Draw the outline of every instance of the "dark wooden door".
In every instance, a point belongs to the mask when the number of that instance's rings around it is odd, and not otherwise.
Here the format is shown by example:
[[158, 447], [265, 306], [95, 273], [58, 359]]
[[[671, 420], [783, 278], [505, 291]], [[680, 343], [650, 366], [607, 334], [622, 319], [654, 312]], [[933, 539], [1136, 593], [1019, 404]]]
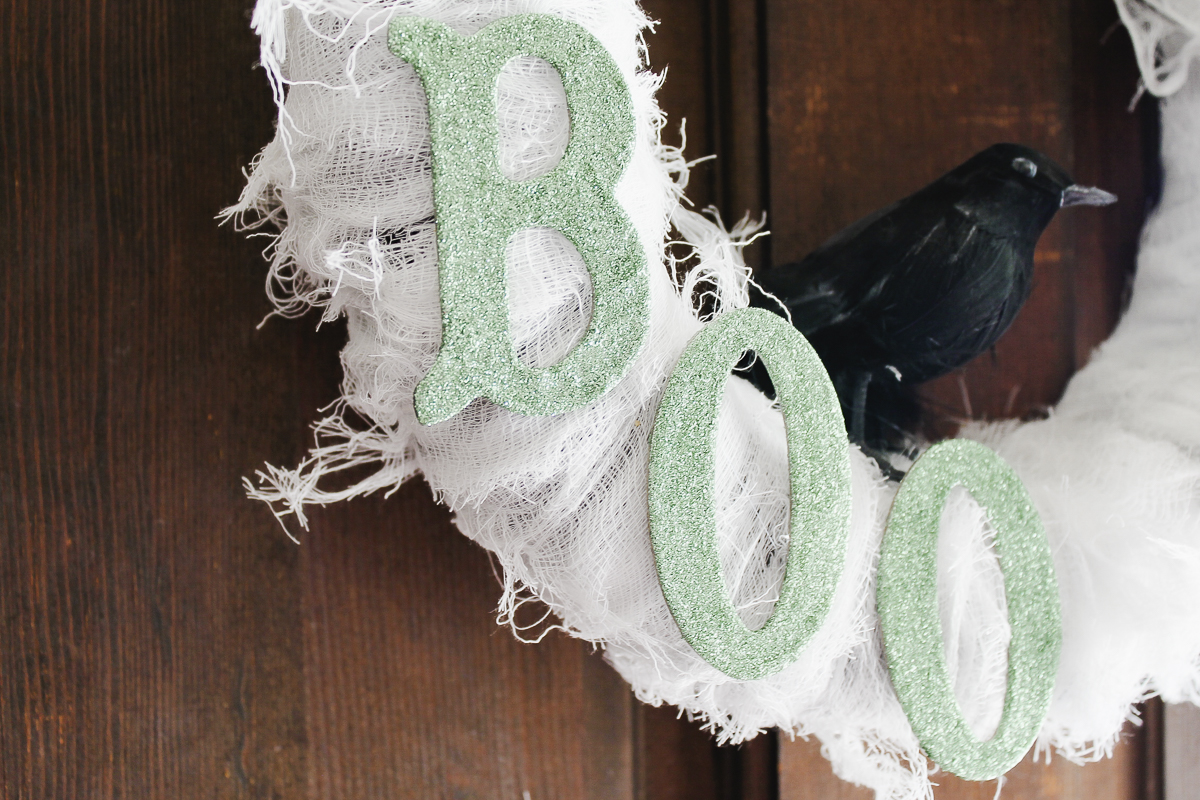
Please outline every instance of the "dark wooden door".
[[[714, 748], [705, 734], [667, 709], [644, 709], [591, 648], [561, 636], [524, 646], [493, 622], [498, 588], [486, 553], [459, 535], [419, 479], [388, 499], [370, 498], [315, 513], [300, 547], [289, 541], [265, 508], [245, 499], [240, 481], [265, 461], [294, 464], [308, 446], [307, 424], [337, 393], [342, 329], [314, 330], [314, 318], [257, 325], [268, 311], [259, 243], [215, 224], [214, 215], [238, 196], [244, 166], [272, 135], [273, 108], [248, 23], [250, 0], [10, 0], [0, 6], [5, 72], [0, 97], [3, 134], [3, 312], [0, 335], [0, 795], [6, 798], [501, 798], [505, 800], [832, 797], [844, 792], [811, 746], [761, 738], [742, 748]], [[1089, 180], [1133, 199], [1143, 194], [1141, 117], [1122, 112], [1134, 81], [1127, 40], [1119, 33], [1099, 44], [1114, 15], [1106, 0], [939, 0], [935, 3], [651, 0], [646, 8], [663, 23], [648, 43], [655, 67], [670, 66], [662, 103], [673, 118], [688, 116], [689, 154], [722, 156], [696, 169], [692, 195], [731, 217], [768, 210], [773, 235], [750, 254], [759, 263], [796, 257], [860, 213], [905, 193], [990, 141], [1016, 138], [1042, 147]], [[1040, 251], [1037, 295], [1009, 342], [929, 391], [931, 427], [968, 414], [1024, 414], [1048, 403], [1116, 319], [1142, 209], [1127, 199], [1104, 226], [1057, 222]], [[1153, 763], [1132, 746], [1107, 766], [1022, 772], [1009, 797], [1136, 797], [1154, 775]], [[990, 785], [939, 790], [940, 798], [993, 792]]]

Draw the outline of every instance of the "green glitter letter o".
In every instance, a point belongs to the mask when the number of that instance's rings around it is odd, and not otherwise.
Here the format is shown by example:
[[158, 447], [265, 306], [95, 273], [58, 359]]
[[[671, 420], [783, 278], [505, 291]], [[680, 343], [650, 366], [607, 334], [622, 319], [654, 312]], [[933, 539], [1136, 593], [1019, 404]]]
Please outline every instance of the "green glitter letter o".
[[[387, 44], [392, 53], [412, 65], [423, 82], [429, 109], [442, 317], [442, 344], [434, 366], [418, 386], [413, 401], [420, 422], [433, 425], [451, 417], [479, 396], [519, 413], [542, 416], [579, 408], [599, 398], [621, 379], [640, 350], [648, 328], [649, 296], [646, 256], [635, 229], [613, 194], [634, 149], [635, 129], [632, 99], [621, 73], [605, 48], [581, 26], [550, 15], [529, 14], [504, 17], [470, 36], [461, 36], [445, 25], [424, 18], [400, 17], [391, 22]], [[592, 282], [593, 314], [585, 336], [561, 362], [546, 368], [531, 368], [518, 361], [511, 334], [507, 302], [506, 247], [513, 234], [535, 225], [558, 230], [575, 246], [588, 268]], [[512, 58], [524, 55], [544, 59], [560, 73], [570, 117], [570, 139], [561, 161], [545, 176], [517, 182], [501, 174], [495, 93], [499, 73]]]
[[[877, 601], [886, 659], [893, 684], [913, 729], [928, 756], [943, 769], [969, 780], [989, 780], [1001, 775], [1018, 763], [1033, 743], [1047, 713], [1057, 671], [1061, 640], [1061, 623], [1057, 585], [1049, 546], [1039, 516], [1017, 474], [984, 445], [962, 439], [939, 443], [925, 452], [903, 479], [891, 511], [880, 555]], [[970, 731], [955, 698], [946, 661], [937, 597], [937, 542], [941, 514], [948, 492], [957, 485], [963, 485], [984, 509], [995, 531], [995, 548], [1003, 574], [1008, 618], [1012, 633], [1008, 651], [1007, 687], [1000, 724], [991, 738], [982, 742]]]
[[[762, 309], [742, 309], [721, 314], [692, 339], [671, 376], [652, 431], [649, 476], [650, 533], [661, 586], [671, 612], [686, 641], [709, 663], [734, 679], [752, 680], [776, 673], [795, 660], [826, 617], [843, 565], [851, 509], [849, 454], [839, 402], [824, 367], [804, 337], [784, 320]], [[716, 540], [714, 454], [720, 403], [731, 370], [746, 350], [753, 349], [766, 364], [776, 388], [786, 424], [790, 480], [790, 538], [785, 574], [772, 615], [759, 630], [749, 630], [738, 617], [722, 576]]]

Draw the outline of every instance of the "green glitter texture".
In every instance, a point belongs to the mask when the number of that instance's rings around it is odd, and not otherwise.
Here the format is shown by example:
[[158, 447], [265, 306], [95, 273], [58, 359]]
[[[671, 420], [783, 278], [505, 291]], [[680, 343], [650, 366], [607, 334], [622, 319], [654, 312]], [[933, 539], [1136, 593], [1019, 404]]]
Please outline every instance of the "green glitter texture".
[[[392, 53], [414, 66], [423, 83], [429, 107], [442, 317], [442, 346], [434, 366], [416, 389], [414, 401], [418, 419], [427, 426], [450, 418], [479, 396], [522, 414], [544, 416], [582, 407], [600, 397], [620, 380], [638, 354], [648, 331], [649, 296], [646, 258], [636, 232], [612, 191], [629, 161], [636, 137], [631, 96], [615, 63], [602, 45], [581, 26], [550, 15], [516, 15], [496, 21], [471, 36], [461, 36], [443, 24], [411, 16], [392, 21], [387, 42]], [[591, 275], [594, 311], [586, 335], [561, 362], [546, 368], [530, 368], [518, 362], [510, 331], [505, 246], [515, 233], [538, 225], [560, 231], [579, 251]], [[516, 183], [499, 172], [496, 82], [504, 65], [516, 56], [533, 56], [549, 62], [560, 73], [570, 116], [570, 140], [560, 164], [544, 176]]]
[[[1039, 517], [1026, 490], [1015, 472], [987, 447], [968, 440], [950, 440], [931, 447], [908, 472], [893, 503], [880, 555], [877, 601], [885, 653], [892, 682], [913, 729], [928, 756], [943, 769], [969, 780], [992, 780], [1016, 765], [1030, 748], [1045, 719], [1053, 691], [1061, 645], [1061, 623], [1057, 585], [1050, 549]], [[970, 731], [955, 698], [947, 665], [937, 599], [937, 539], [942, 510], [949, 491], [957, 485], [963, 485], [983, 508], [995, 532], [995, 550], [1003, 573], [1008, 618], [1012, 633], [1008, 651], [1007, 685], [1001, 721], [992, 738], [982, 742]]]
[[[802, 335], [780, 317], [760, 309], [742, 309], [721, 314], [692, 339], [671, 376], [652, 431], [649, 476], [650, 533], [660, 581], [667, 603], [684, 638], [704, 660], [734, 679], [754, 680], [776, 673], [794, 661], [825, 619], [843, 566], [851, 508], [849, 452], [838, 398], [818, 357]], [[722, 392], [738, 359], [751, 348], [767, 365], [782, 408], [787, 432], [790, 481], [790, 536], [785, 575], [772, 615], [759, 630], [749, 630], [738, 617], [721, 574], [715, 517], [715, 446]]]

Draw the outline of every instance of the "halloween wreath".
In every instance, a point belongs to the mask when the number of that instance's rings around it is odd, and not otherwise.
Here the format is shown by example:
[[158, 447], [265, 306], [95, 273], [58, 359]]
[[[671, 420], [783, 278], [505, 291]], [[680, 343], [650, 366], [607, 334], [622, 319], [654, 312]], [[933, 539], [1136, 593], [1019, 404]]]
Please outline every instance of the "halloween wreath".
[[[909, 462], [847, 441], [840, 390], [855, 429], [855, 386], [834, 385], [810, 341], [765, 305], [746, 268], [739, 250], [758, 228], [746, 220], [730, 229], [681, 203], [689, 169], [680, 150], [665, 146], [641, 33], [649, 22], [633, 0], [260, 0], [252, 18], [278, 107], [277, 136], [254, 161], [245, 192], [227, 215], [272, 235], [268, 290], [279, 314], [348, 319], [343, 397], [316, 429], [311, 455], [294, 468], [265, 467], [248, 491], [303, 527], [306, 507], [392, 489], [420, 472], [463, 533], [495, 554], [504, 571], [499, 621], [523, 636], [515, 612], [532, 598], [546, 604], [569, 634], [597, 644], [643, 702], [672, 704], [704, 721], [721, 741], [738, 742], [770, 727], [819, 738], [837, 773], [890, 799], [931, 797], [931, 763], [973, 780], [997, 777], [1035, 745], [1082, 762], [1108, 754], [1136, 703], [1155, 693], [1171, 701], [1200, 701], [1200, 152], [1200, 84], [1185, 84], [1200, 12], [1185, 0], [1119, 0], [1152, 92], [1179, 92], [1163, 104], [1164, 195], [1145, 231], [1132, 304], [1120, 325], [1045, 420], [972, 425]], [[695, 252], [689, 271], [677, 282], [666, 244], [671, 231]], [[1022, 153], [1005, 153], [1004, 166], [1049, 181], [1051, 168]], [[770, 387], [730, 377], [753, 351]], [[326, 489], [328, 476], [352, 468], [367, 476], [346, 489]]]

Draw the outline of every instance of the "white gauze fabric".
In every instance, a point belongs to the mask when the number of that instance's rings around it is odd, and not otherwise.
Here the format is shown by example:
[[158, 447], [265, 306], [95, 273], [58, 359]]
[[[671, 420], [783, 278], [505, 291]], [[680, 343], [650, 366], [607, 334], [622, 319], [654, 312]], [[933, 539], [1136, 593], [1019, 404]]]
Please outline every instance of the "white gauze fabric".
[[1063, 652], [1054, 700], [1039, 743], [1080, 762], [1109, 754], [1126, 719], [1136, 720], [1134, 704], [1157, 693], [1170, 702], [1200, 702], [1200, 84], [1194, 74], [1190, 83], [1161, 103], [1163, 197], [1144, 229], [1131, 305], [1114, 334], [1072, 380], [1061, 402], [1048, 419], [1027, 424], [974, 425], [962, 434], [985, 442], [1015, 467], [1034, 498], [1050, 535], [1063, 597]]
[[[663, 119], [653, 99], [659, 79], [645, 71], [644, 15], [632, 0], [259, 0], [253, 20], [279, 108], [278, 134], [255, 161], [242, 199], [227, 212], [245, 226], [275, 228], [267, 290], [281, 315], [294, 316], [316, 306], [325, 321], [347, 316], [343, 397], [317, 426], [310, 457], [292, 470], [269, 465], [249, 493], [306, 527], [305, 507], [395, 488], [420, 471], [465, 534], [494, 553], [504, 572], [498, 620], [529, 640], [555, 627], [602, 646], [606, 657], [646, 703], [670, 703], [705, 723], [721, 741], [739, 742], [769, 727], [818, 737], [838, 774], [896, 800], [931, 797], [930, 770], [890, 685], [878, 638], [874, 586], [878, 546], [895, 489], [856, 448], [850, 448], [854, 503], [846, 567], [826, 623], [796, 663], [763, 681], [735, 681], [707, 665], [682, 639], [660, 591], [647, 531], [647, 445], [657, 403], [674, 363], [704, 321], [695, 308], [723, 311], [746, 306], [749, 275], [738, 249], [759, 227], [745, 220], [731, 230], [680, 205], [688, 174], [681, 153], [658, 140]], [[427, 112], [420, 80], [385, 47], [387, 24], [398, 14], [427, 16], [468, 34], [503, 15], [550, 12], [583, 25], [607, 48], [628, 82], [637, 116], [638, 145], [616, 194], [637, 228], [651, 268], [651, 333], [642, 355], [616, 388], [586, 409], [549, 417], [523, 417], [480, 400], [447, 422], [423, 428], [413, 416], [412, 392], [437, 355], [440, 322]], [[769, 617], [785, 563], [788, 507], [786, 443], [781, 412], [744, 381], [729, 380], [721, 410], [717, 478], [720, 563], [742, 619], [753, 628]], [[1008, 636], [1002, 581], [982, 512], [966, 492], [955, 492], [944, 511], [939, 549], [939, 602], [956, 695], [972, 728], [983, 737], [995, 728], [1003, 700]], [[533, 229], [514, 237], [508, 248], [510, 315], [519, 358], [533, 367], [554, 363], [578, 340], [591, 312], [590, 280], [577, 252], [557, 231]], [[570, 131], [562, 87], [553, 69], [536, 58], [510, 61], [497, 83], [501, 170], [515, 179], [544, 174], [560, 159]], [[1079, 704], [1060, 689], [1046, 743], [1074, 742], [1056, 730], [1089, 731], [1089, 741], [1109, 742], [1128, 713], [1130, 700], [1121, 694], [1119, 719], [1091, 726], [1090, 692], [1108, 688], [1096, 669], [1073, 672]], [[1096, 626], [1088, 580], [1063, 580], [1064, 618], [1090, 632]], [[560, 622], [530, 627], [518, 610], [532, 599], [544, 604]], [[368, 464], [369, 476], [342, 490], [324, 488], [332, 473]], [[694, 253], [684, 264], [672, 263], [663, 246], [670, 226]], [[1113, 644], [1145, 627], [1129, 625], [1110, 628]]]
[[1200, 0], [1116, 0], [1118, 11], [1133, 40], [1136, 55], [1142, 76], [1143, 86], [1156, 96], [1164, 97], [1177, 92], [1187, 78], [1190, 62], [1200, 51]]

